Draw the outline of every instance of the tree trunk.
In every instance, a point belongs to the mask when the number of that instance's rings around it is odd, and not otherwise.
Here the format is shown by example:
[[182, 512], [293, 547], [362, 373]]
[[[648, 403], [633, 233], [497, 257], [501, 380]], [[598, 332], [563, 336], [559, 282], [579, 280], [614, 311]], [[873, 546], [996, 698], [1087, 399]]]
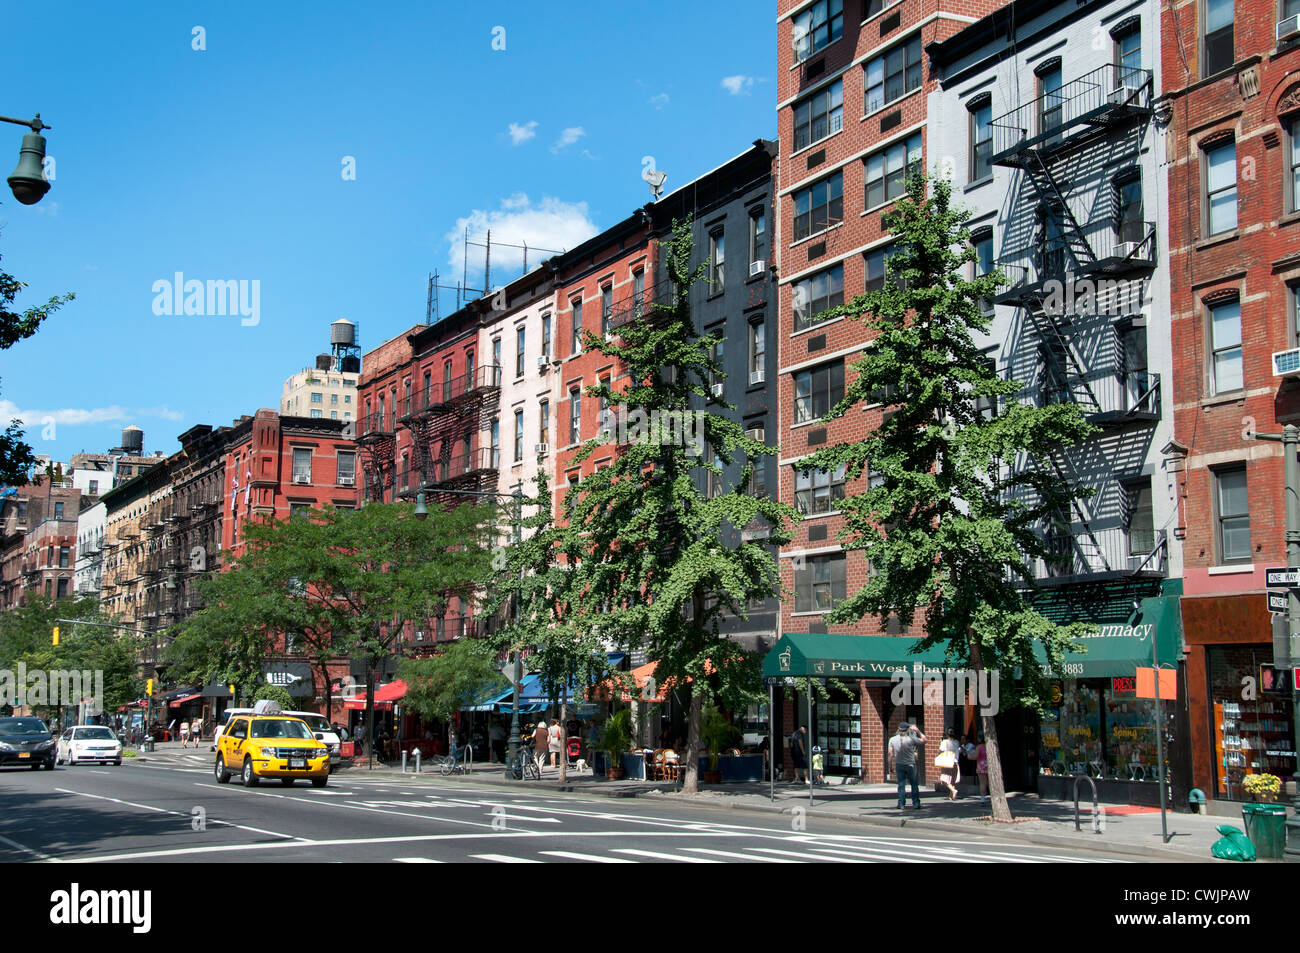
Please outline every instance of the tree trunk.
[[[984, 732], [987, 764], [986, 768], [993, 819], [997, 822], [1009, 823], [1013, 820], [1006, 795], [1000, 757], [1000, 753], [994, 715], [981, 713], [981, 722]], [[973, 632], [968, 632], [968, 638], [972, 667], [978, 684], [984, 670], [979, 642]]]
[[562, 785], [567, 782], [567, 752], [568, 748], [567, 727], [567, 695], [568, 681], [566, 672], [566, 680], [561, 692], [560, 717], [561, 739], [561, 750], [559, 758], [559, 781]]
[[324, 690], [324, 697], [326, 709], [325, 716], [327, 720], [332, 723], [332, 691], [328, 667], [328, 660], [322, 657], [319, 661], [320, 669], [322, 675]]
[[374, 720], [375, 666], [373, 657], [367, 657], [367, 690], [363, 749], [369, 761], [373, 763], [374, 755], [373, 745], [374, 741]]
[[689, 685], [690, 696], [690, 708], [682, 792], [688, 794], [698, 793], [699, 787], [699, 750], [700, 730], [702, 718], [703, 698], [698, 688], [693, 684]]

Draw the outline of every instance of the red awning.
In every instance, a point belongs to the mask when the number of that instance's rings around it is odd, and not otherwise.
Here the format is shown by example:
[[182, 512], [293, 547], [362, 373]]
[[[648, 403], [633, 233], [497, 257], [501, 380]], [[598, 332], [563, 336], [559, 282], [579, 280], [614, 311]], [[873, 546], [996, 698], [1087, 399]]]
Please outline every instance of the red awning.
[[[380, 686], [375, 693], [374, 706], [376, 710], [392, 710], [393, 702], [403, 698], [407, 690], [407, 684], [400, 680], [396, 680], [386, 685]], [[363, 694], [344, 700], [344, 709], [349, 710], [364, 710], [366, 706], [367, 694]]]
[[197, 692], [173, 699], [169, 704], [170, 707], [175, 708], [180, 707], [182, 704], [197, 698], [201, 698], [201, 693]]

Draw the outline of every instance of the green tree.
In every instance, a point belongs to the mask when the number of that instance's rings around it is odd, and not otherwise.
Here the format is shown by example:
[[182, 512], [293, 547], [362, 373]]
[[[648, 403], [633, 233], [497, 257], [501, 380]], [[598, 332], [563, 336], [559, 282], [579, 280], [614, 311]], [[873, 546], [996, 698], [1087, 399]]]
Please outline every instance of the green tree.
[[[544, 467], [539, 466], [534, 496], [519, 498], [519, 511], [515, 517], [515, 542], [496, 550], [493, 561], [494, 572], [484, 602], [484, 613], [501, 621], [485, 637], [497, 654], [528, 651], [527, 668], [540, 675], [542, 685], [555, 697], [560, 697], [560, 723], [568, 723], [568, 695], [571, 684], [593, 685], [606, 675], [607, 657], [598, 626], [576, 625], [568, 566], [576, 564], [580, 540], [555, 524], [551, 484]], [[567, 780], [567, 758], [560, 758], [560, 782]], [[522, 516], [525, 507], [532, 509], [532, 515]]]
[[[0, 350], [8, 349], [19, 341], [31, 337], [36, 333], [43, 321], [65, 304], [76, 298], [72, 293], [52, 297], [46, 304], [29, 308], [22, 312], [11, 311], [10, 307], [17, 295], [27, 285], [8, 274], [0, 271]], [[6, 428], [0, 431], [0, 486], [22, 486], [28, 481], [28, 475], [37, 462], [30, 446], [23, 441], [23, 421], [14, 418]]]
[[[408, 504], [374, 504], [356, 511], [325, 508], [305, 518], [249, 523], [244, 533], [246, 548], [229, 570], [199, 582], [207, 607], [181, 624], [171, 656], [192, 673], [247, 684], [270, 653], [279, 650], [285, 633], [309, 633], [315, 641], [315, 662], [321, 669], [330, 658], [359, 657], [366, 661], [367, 685], [373, 688], [376, 668], [396, 648], [407, 622], [423, 625], [444, 610], [452, 594], [470, 599], [478, 582], [487, 576], [490, 560], [482, 511], [472, 506], [435, 511], [425, 523], [415, 518]], [[366, 739], [373, 739], [373, 689], [367, 692]]]
[[276, 702], [282, 710], [294, 710], [295, 706], [291, 697], [288, 692], [283, 686], [264, 684], [257, 688], [253, 696], [253, 702], [268, 700]]
[[403, 658], [399, 664], [398, 673], [407, 686], [402, 705], [423, 717], [448, 722], [463, 708], [490, 694], [504, 690], [507, 683], [496, 667], [490, 646], [478, 639], [461, 639], [440, 647], [437, 654], [423, 658]]
[[[948, 181], [915, 174], [884, 226], [896, 239], [884, 286], [825, 313], [859, 319], [877, 335], [853, 369], [857, 376], [825, 420], [843, 416], [854, 406], [884, 398], [897, 410], [863, 440], [829, 446], [801, 462], [801, 468], [829, 470], [844, 466], [850, 482], [870, 467], [880, 483], [839, 503], [846, 520], [839, 538], [847, 550], [862, 550], [875, 570], [871, 578], [826, 617], [833, 624], [851, 623], [871, 614], [884, 620], [893, 613], [909, 626], [918, 610], [924, 613], [925, 634], [915, 650], [944, 645], [949, 661], [971, 668], [979, 679], [985, 671], [1023, 672], [1023, 681], [999, 680], [1002, 709], [1022, 704], [1041, 709], [1048, 689], [1034, 647], [1042, 646], [1055, 671], [1086, 625], [1057, 626], [1034, 609], [1028, 597], [1034, 586], [1033, 559], [1049, 555], [1036, 528], [1085, 493], [1068, 486], [1046, 466], [1025, 465], [1026, 459], [1044, 461], [1055, 451], [1083, 440], [1091, 431], [1077, 406], [1060, 404], [1039, 408], [1019, 398], [1024, 383], [1002, 379], [979, 350], [992, 323], [979, 302], [996, 294], [1002, 277], [997, 272], [967, 280], [964, 276], [977, 257], [965, 225], [969, 213], [953, 207]], [[1003, 787], [997, 734], [992, 714], [982, 714], [995, 819], [1012, 819]]]
[[[586, 389], [593, 397], [607, 399], [612, 411], [628, 413], [628, 440], [610, 465], [585, 476], [565, 497], [571, 512], [569, 530], [577, 564], [571, 584], [578, 611], [575, 624], [600, 627], [601, 635], [623, 645], [644, 647], [658, 662], [658, 682], [681, 689], [690, 699], [684, 790], [691, 793], [698, 788], [698, 754], [703, 704], [716, 701], [733, 711], [760, 697], [757, 658], [720, 633], [719, 622], [726, 613], [746, 619], [749, 599], [777, 596], [782, 589], [771, 548], [789, 540], [793, 508], [744, 493], [756, 462], [776, 450], [746, 436], [737, 422], [721, 415], [691, 409], [692, 398], [710, 399], [709, 381], [724, 372], [711, 353], [721, 338], [695, 332], [689, 306], [689, 290], [703, 276], [704, 264], [691, 268], [693, 245], [690, 220], [674, 223], [673, 236], [660, 247], [674, 295], [671, 302], [654, 301], [649, 314], [620, 328], [614, 342], [586, 333], [585, 345], [623, 363], [631, 383], [624, 392], [603, 383]], [[739, 455], [746, 460], [739, 483], [730, 491], [709, 498], [699, 485]], [[702, 456], [666, 432], [672, 415], [695, 414], [707, 453]], [[761, 523], [771, 528], [769, 539], [728, 546], [719, 541], [729, 533]], [[592, 439], [576, 456], [580, 461], [590, 456], [602, 442]], [[636, 433], [637, 412], [648, 416], [647, 433]]]

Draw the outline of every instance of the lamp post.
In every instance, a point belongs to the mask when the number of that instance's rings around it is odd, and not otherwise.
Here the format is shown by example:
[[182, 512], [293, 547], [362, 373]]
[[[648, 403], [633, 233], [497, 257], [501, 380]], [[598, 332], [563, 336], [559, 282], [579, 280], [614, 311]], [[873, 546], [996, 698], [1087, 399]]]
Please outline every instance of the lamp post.
[[22, 205], [36, 205], [51, 187], [44, 173], [43, 164], [46, 152], [46, 138], [40, 134], [42, 130], [52, 128], [43, 122], [38, 112], [32, 120], [23, 120], [0, 115], [0, 121], [25, 126], [31, 129], [23, 138], [17, 167], [7, 180], [14, 196]]
[[[508, 763], [506, 776], [511, 777], [511, 766], [517, 763], [519, 750], [522, 740], [520, 732], [519, 711], [520, 680], [518, 676], [522, 668], [522, 657], [516, 652], [511, 668], [512, 682], [514, 687], [510, 733], [508, 741]], [[498, 500], [512, 500], [514, 505], [515, 545], [522, 543], [522, 486], [518, 483], [511, 494], [441, 488], [440, 493]], [[422, 521], [428, 518], [429, 512], [426, 506], [424, 493], [422, 489], [417, 493], [414, 517]], [[513, 603], [513, 619], [518, 621], [522, 588], [522, 570], [521, 566], [520, 585]]]

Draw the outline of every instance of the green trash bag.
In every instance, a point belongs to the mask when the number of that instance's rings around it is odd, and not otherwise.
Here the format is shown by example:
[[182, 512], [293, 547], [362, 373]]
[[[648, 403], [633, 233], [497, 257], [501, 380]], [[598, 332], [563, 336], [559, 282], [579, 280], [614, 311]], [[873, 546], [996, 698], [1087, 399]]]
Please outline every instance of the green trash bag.
[[1216, 829], [1223, 836], [1213, 844], [1212, 849], [1213, 856], [1220, 859], [1248, 862], [1256, 861], [1256, 851], [1252, 842], [1240, 829], [1230, 825], [1219, 825]]

